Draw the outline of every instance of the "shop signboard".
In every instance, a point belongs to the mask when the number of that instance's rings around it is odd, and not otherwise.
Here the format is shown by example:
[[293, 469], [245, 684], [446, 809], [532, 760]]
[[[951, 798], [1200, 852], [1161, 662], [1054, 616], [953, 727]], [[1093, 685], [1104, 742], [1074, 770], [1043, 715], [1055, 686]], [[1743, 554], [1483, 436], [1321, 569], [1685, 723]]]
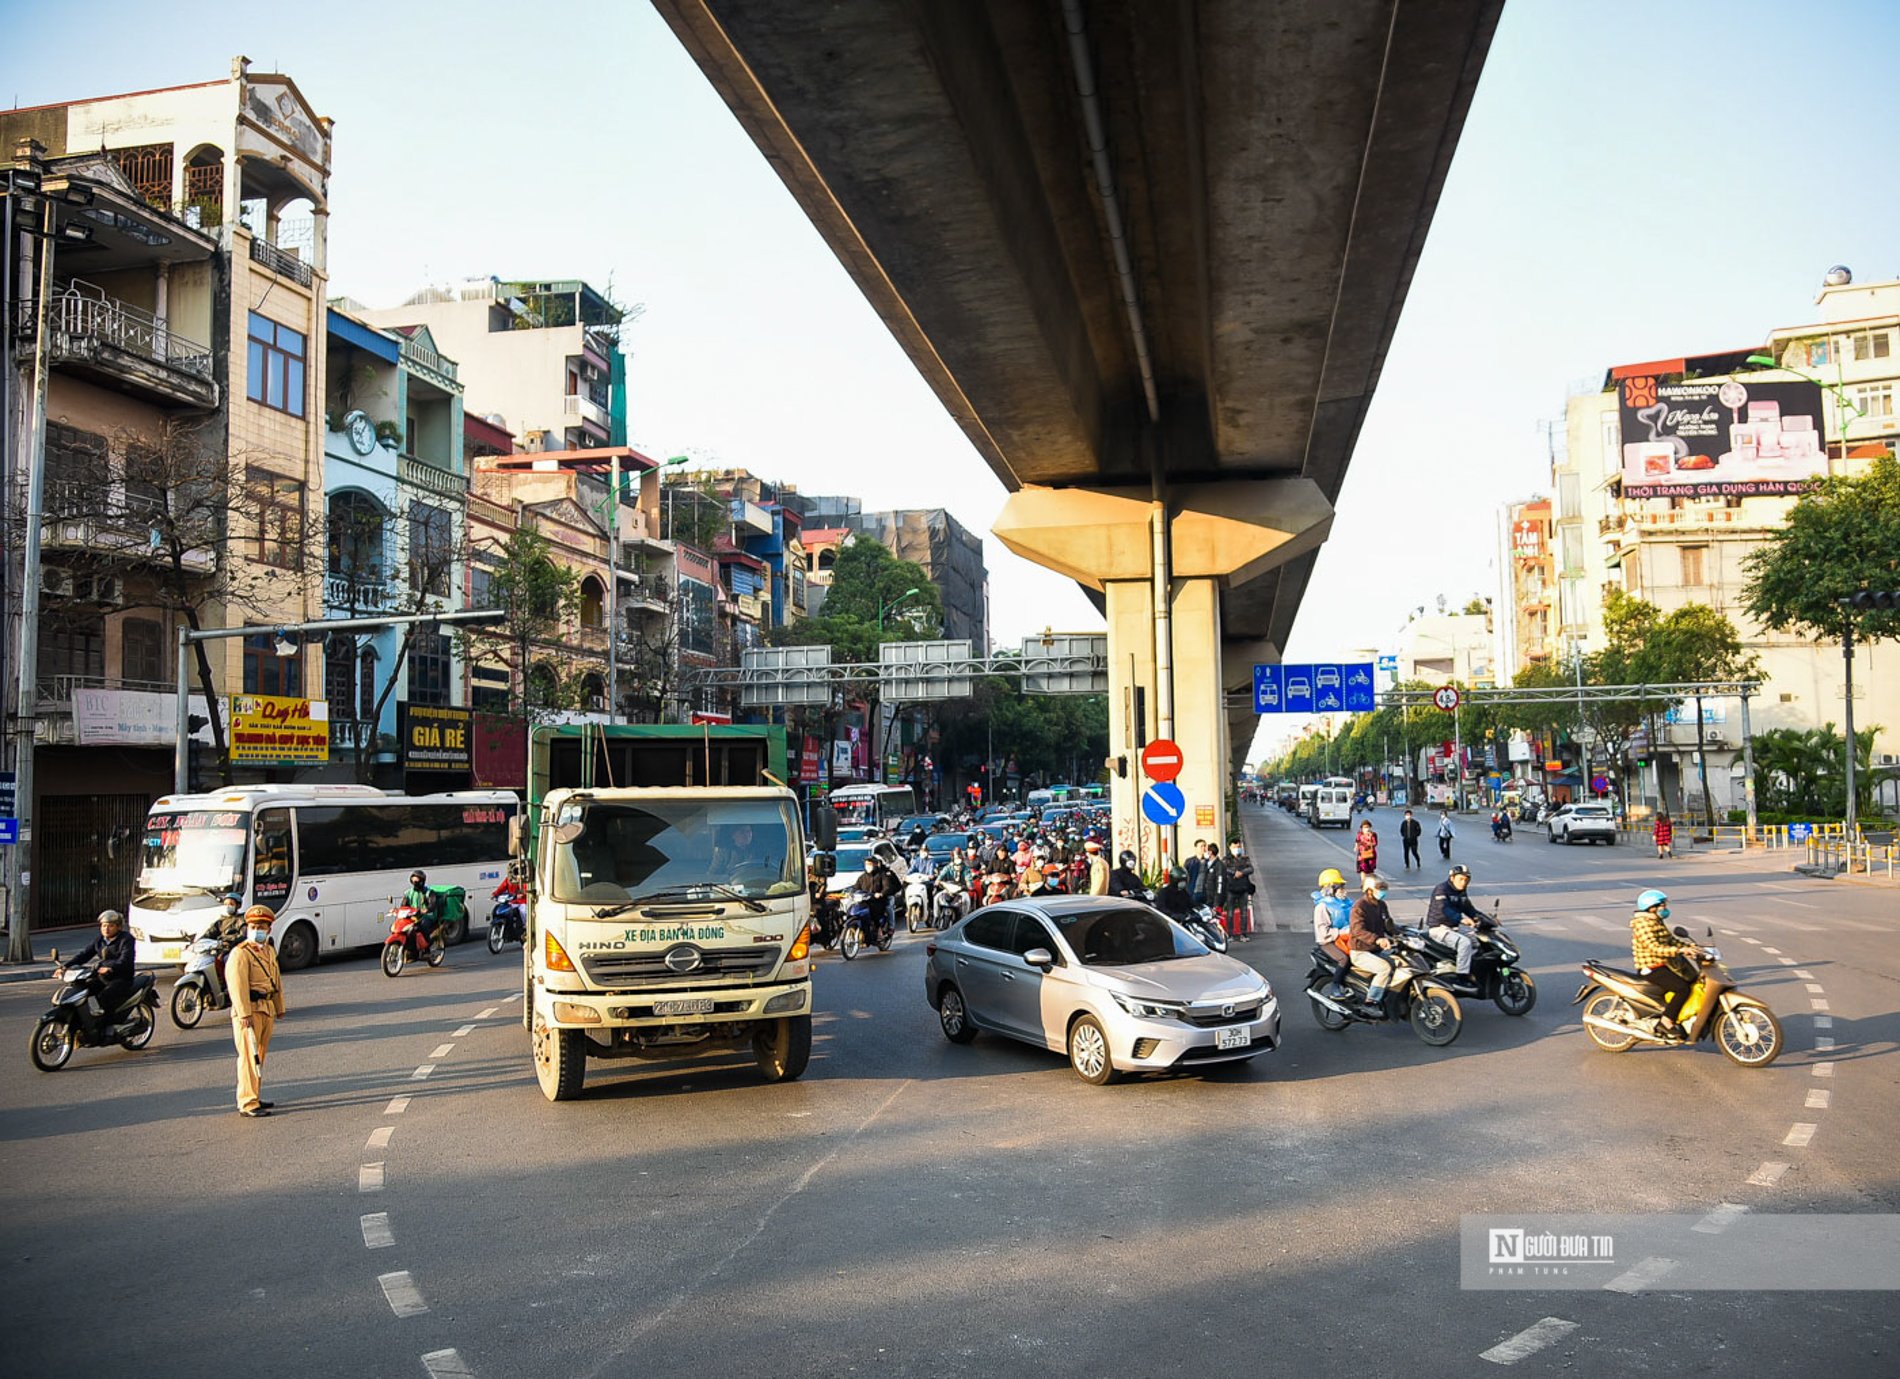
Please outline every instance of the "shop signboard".
[[329, 761], [329, 727], [326, 701], [259, 695], [235, 695], [230, 697], [231, 727], [230, 761], [245, 764], [309, 764]]
[[1797, 495], [1827, 476], [1827, 461], [1821, 388], [1814, 381], [1778, 379], [1769, 382], [1748, 376], [1668, 383], [1655, 376], [1625, 376], [1618, 381], [1622, 453], [1622, 496], [1627, 498]]

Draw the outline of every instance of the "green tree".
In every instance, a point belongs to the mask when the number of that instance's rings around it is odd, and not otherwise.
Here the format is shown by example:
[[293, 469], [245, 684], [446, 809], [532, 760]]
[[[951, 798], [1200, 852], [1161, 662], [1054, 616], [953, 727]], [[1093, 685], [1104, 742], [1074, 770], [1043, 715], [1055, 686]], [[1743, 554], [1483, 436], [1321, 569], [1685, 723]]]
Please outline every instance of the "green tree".
[[1852, 610], [1837, 601], [1862, 590], [1900, 589], [1900, 462], [1889, 456], [1878, 460], [1862, 475], [1830, 477], [1794, 505], [1784, 526], [1744, 561], [1749, 576], [1743, 595], [1749, 611], [1764, 627], [1838, 642], [1849, 629], [1864, 642], [1900, 637], [1900, 610]]
[[834, 662], [875, 662], [879, 642], [933, 639], [941, 635], [942, 603], [940, 593], [919, 564], [900, 560], [880, 543], [861, 536], [848, 542], [839, 553], [820, 615], [775, 630], [770, 638], [774, 645], [832, 645]]
[[464, 630], [466, 655], [472, 658], [501, 649], [511, 662], [512, 707], [521, 712], [567, 707], [577, 699], [579, 676], [560, 669], [568, 656], [560, 635], [578, 613], [580, 600], [578, 575], [552, 559], [550, 540], [532, 528], [520, 527], [509, 535], [491, 568], [491, 603], [507, 612], [501, 623]]

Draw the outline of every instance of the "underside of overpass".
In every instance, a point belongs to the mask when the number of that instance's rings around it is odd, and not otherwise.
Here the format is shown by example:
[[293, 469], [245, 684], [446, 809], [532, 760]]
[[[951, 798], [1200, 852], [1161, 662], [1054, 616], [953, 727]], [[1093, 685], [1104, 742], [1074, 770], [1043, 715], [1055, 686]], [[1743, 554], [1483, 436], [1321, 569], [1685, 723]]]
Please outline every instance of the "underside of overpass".
[[[653, 0], [999, 479], [1013, 494], [995, 533], [1013, 549], [1098, 591], [1110, 621], [1111, 740], [1129, 746], [1160, 731], [1183, 743], [1193, 837], [1224, 829], [1224, 781], [1249, 738], [1251, 667], [1280, 656], [1333, 511], [1503, 3], [1495, 0]], [[1118, 834], [1134, 825], [1133, 785], [1116, 789]]]

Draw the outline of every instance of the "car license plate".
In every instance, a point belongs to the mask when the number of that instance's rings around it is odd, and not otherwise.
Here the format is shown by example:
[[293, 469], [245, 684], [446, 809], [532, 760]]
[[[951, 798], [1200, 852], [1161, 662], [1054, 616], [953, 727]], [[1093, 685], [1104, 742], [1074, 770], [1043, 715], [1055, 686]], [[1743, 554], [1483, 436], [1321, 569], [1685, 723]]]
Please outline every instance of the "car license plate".
[[161, 949], [161, 957], [166, 960], [172, 960], [182, 958], [184, 951], [183, 945], [168, 945]]
[[1216, 1047], [1220, 1050], [1225, 1050], [1248, 1047], [1251, 1042], [1251, 1030], [1245, 1026], [1217, 1030]]
[[656, 1001], [653, 1008], [655, 1016], [672, 1016], [711, 1013], [716, 1006], [713, 997], [674, 1000]]

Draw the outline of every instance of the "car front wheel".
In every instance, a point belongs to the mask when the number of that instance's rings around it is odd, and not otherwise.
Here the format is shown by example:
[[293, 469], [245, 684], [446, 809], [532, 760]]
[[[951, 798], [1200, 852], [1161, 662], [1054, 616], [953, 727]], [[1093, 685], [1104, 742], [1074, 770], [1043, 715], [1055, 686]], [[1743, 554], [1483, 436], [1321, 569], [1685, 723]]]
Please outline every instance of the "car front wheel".
[[1083, 1015], [1074, 1022], [1069, 1034], [1069, 1055], [1072, 1068], [1084, 1081], [1097, 1086], [1106, 1085], [1116, 1080], [1117, 1074], [1113, 1066], [1105, 1029], [1093, 1015]]

